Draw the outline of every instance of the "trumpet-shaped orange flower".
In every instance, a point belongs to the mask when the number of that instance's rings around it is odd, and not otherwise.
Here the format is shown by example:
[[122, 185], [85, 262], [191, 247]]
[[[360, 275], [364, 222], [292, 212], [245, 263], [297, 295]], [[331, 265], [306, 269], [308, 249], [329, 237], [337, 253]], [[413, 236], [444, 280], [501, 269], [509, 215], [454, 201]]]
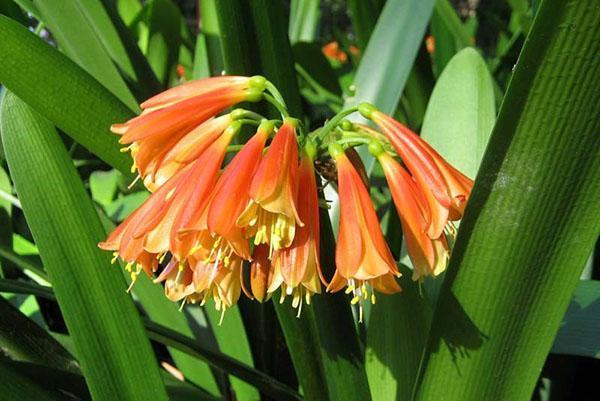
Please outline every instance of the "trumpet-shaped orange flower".
[[382, 150], [377, 157], [382, 166], [400, 218], [408, 253], [413, 265], [413, 281], [429, 275], [436, 276], [445, 270], [449, 256], [448, 244], [443, 233], [438, 239], [431, 239], [427, 234], [428, 225], [427, 214], [427, 207], [423, 202], [423, 197], [415, 182], [405, 169], [387, 153]]
[[[384, 238], [369, 194], [362, 181], [352, 164], [339, 145], [330, 146], [330, 152], [336, 163], [338, 172], [338, 190], [340, 202], [340, 221], [338, 239], [336, 250], [336, 271], [332, 280], [327, 289], [331, 292], [338, 291], [346, 285], [353, 296], [352, 303], [357, 303], [369, 299], [367, 283], [375, 289], [386, 294], [394, 293], [401, 290], [394, 277], [399, 275], [394, 259]], [[371, 293], [371, 302], [375, 301], [375, 295]]]
[[[198, 295], [197, 297], [203, 306], [210, 298], [214, 300], [216, 310], [221, 311], [221, 319], [219, 325], [222, 322], [225, 311], [236, 304], [241, 294], [242, 282], [242, 259], [234, 255], [227, 267], [222, 263], [206, 262], [207, 258], [203, 251], [191, 255], [188, 259], [190, 266], [193, 271], [192, 281], [194, 290]], [[195, 301], [196, 297], [191, 300]]]
[[187, 262], [180, 262], [172, 258], [161, 273], [153, 282], [158, 283], [165, 282], [165, 296], [172, 301], [180, 301], [189, 297], [193, 297], [195, 292], [193, 282], [193, 272]]
[[[174, 173], [173, 169], [176, 165], [172, 165], [163, 172], [167, 177], [155, 177], [168, 154], [180, 141], [185, 140], [178, 148], [184, 152], [183, 161], [202, 151], [197, 145], [208, 146], [216, 134], [225, 130], [226, 117], [201, 128], [201, 124], [222, 111], [242, 101], [249, 100], [257, 100], [264, 84], [264, 77], [245, 77], [225, 76], [189, 82], [163, 92], [141, 104], [142, 114], [122, 124], [114, 124], [110, 130], [120, 135], [120, 143], [129, 145], [126, 149], [131, 149], [135, 167], [153, 190]], [[186, 164], [179, 159], [180, 164]], [[171, 154], [171, 161], [175, 155]]]
[[124, 260], [131, 264], [136, 264], [146, 271], [152, 271], [156, 269], [157, 263], [148, 261], [152, 255], [159, 259], [169, 251], [173, 254], [175, 260], [181, 261], [185, 259], [193, 244], [182, 240], [177, 236], [180, 229], [197, 210], [203, 208], [210, 192], [215, 183], [227, 146], [240, 126], [234, 126], [229, 129], [217, 140], [194, 162], [182, 170], [150, 196], [144, 203], [110, 234], [106, 241], [99, 244], [100, 248], [114, 251]]
[[250, 260], [250, 249], [248, 241], [244, 234], [243, 229], [236, 224], [237, 219], [250, 201], [249, 190], [253, 176], [257, 169], [263, 154], [265, 143], [275, 127], [272, 122], [263, 122], [259, 127], [255, 135], [246, 143], [242, 149], [225, 168], [212, 193], [211, 198], [205, 211], [201, 217], [194, 221], [188, 230], [210, 232], [210, 235], [204, 235], [203, 246], [215, 250], [214, 254], [226, 257], [233, 252], [244, 259]]
[[302, 303], [310, 304], [311, 295], [321, 292], [321, 282], [325, 283], [321, 271], [319, 257], [319, 205], [316, 180], [314, 171], [312, 154], [316, 152], [312, 149], [303, 153], [298, 172], [298, 185], [297, 202], [299, 215], [304, 223], [303, 227], [298, 227], [291, 245], [276, 252], [273, 257], [273, 275], [268, 292], [274, 292], [277, 288], [282, 287], [281, 298], [282, 303], [286, 295], [292, 295], [292, 306], [298, 309], [298, 314], [300, 314]]
[[273, 279], [273, 272], [271, 262], [269, 258], [269, 247], [265, 244], [260, 244], [253, 249], [252, 261], [250, 264], [250, 281], [251, 297], [261, 302], [262, 302], [268, 299], [270, 295], [267, 291], [271, 282]]
[[288, 247], [292, 243], [297, 225], [303, 225], [298, 215], [295, 203], [296, 179], [298, 161], [296, 135], [295, 133], [296, 121], [292, 119], [286, 119], [276, 134], [265, 156], [262, 160], [254, 176], [249, 190], [250, 200], [245, 209], [237, 220], [237, 225], [246, 229], [246, 235], [250, 237], [254, 236], [255, 245], [266, 243], [270, 246], [271, 251]]
[[169, 140], [159, 137], [152, 137], [142, 140], [134, 145], [131, 150], [132, 156], [143, 180], [145, 186], [152, 192], [162, 185], [176, 173], [195, 160], [221, 135], [233, 121], [231, 114], [228, 114], [210, 119], [193, 129], [181, 138], [175, 137]]
[[415, 178], [417, 184], [424, 195], [429, 209], [429, 226], [427, 231], [429, 236], [434, 239], [439, 238], [449, 220], [456, 220], [461, 218], [473, 184], [472, 180], [462, 174], [448, 163], [430, 146], [412, 131], [392, 118], [368, 105], [360, 109], [362, 114], [376, 123], [382, 130], [390, 141], [405, 164]]

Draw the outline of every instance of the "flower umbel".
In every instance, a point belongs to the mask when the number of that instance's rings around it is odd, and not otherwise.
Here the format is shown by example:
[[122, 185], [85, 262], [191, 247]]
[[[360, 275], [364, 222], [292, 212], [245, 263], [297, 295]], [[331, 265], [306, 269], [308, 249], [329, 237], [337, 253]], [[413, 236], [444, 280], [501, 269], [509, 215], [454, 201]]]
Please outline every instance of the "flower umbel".
[[[271, 82], [262, 77], [225, 76], [189, 82], [168, 90], [142, 103], [142, 114], [123, 124], [115, 124], [111, 128], [131, 152], [138, 175], [153, 194], [99, 245], [124, 261], [134, 283], [142, 270], [150, 277], [159, 272], [156, 283], [163, 283], [166, 297], [175, 302], [204, 304], [211, 299], [222, 314], [236, 303], [243, 292], [251, 299], [264, 303], [276, 293], [281, 304], [289, 296], [299, 318], [304, 304], [309, 305], [325, 283], [327, 292], [336, 292], [344, 288], [358, 308], [361, 322], [364, 301], [376, 302], [376, 293], [391, 294], [402, 291], [395, 277], [400, 276], [394, 257], [383, 235], [369, 191], [369, 175], [354, 147], [366, 144], [382, 166], [391, 194], [391, 200], [383, 193], [377, 202], [393, 201], [398, 211], [415, 281], [439, 275], [446, 267], [452, 241], [446, 238], [456, 233], [452, 221], [462, 217], [473, 183], [447, 162], [428, 144], [402, 124], [367, 104], [341, 111], [318, 130], [306, 133], [300, 121], [290, 116], [283, 97]], [[335, 271], [330, 283], [323, 277], [320, 259], [321, 224], [321, 208], [328, 204], [319, 195], [320, 178], [316, 175], [315, 164], [326, 185], [337, 185], [340, 209], [340, 222], [335, 254]], [[240, 101], [268, 101], [281, 115], [281, 119], [268, 120], [257, 113], [241, 109], [224, 112]], [[375, 122], [379, 129], [353, 123], [345, 118], [356, 111]], [[239, 131], [248, 132], [249, 127], [256, 133], [243, 144], [230, 144]], [[299, 159], [298, 144], [303, 147]]]

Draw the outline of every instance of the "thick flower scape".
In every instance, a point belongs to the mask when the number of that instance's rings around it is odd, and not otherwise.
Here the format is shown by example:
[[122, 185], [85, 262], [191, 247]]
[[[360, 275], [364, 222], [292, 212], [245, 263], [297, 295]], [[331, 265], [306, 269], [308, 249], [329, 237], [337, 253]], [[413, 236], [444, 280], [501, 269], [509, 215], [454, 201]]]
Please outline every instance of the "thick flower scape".
[[[391, 294], [402, 291], [396, 279], [400, 276], [393, 254], [385, 240], [369, 193], [368, 180], [353, 146], [366, 144], [383, 169], [401, 222], [407, 250], [413, 266], [413, 281], [439, 275], [445, 268], [450, 254], [449, 239], [455, 235], [454, 222], [462, 217], [473, 182], [448, 163], [430, 146], [406, 127], [368, 104], [341, 112], [319, 130], [305, 134], [299, 121], [289, 117], [281, 96], [275, 87], [263, 77], [224, 76], [190, 82], [168, 90], [142, 103], [142, 113], [128, 122], [110, 127], [134, 158], [133, 169], [152, 195], [99, 245], [124, 261], [134, 283], [141, 271], [164, 285], [166, 295], [170, 300], [203, 304], [212, 299], [217, 310], [224, 311], [235, 304], [242, 293], [260, 302], [266, 301], [277, 291], [281, 303], [289, 296], [299, 315], [303, 304], [310, 304], [313, 294], [345, 290], [353, 305], [377, 301], [376, 293]], [[340, 201], [340, 218], [335, 256], [335, 271], [332, 277], [323, 277], [320, 259], [320, 180], [314, 169], [315, 159], [331, 157], [337, 169], [336, 185]], [[269, 120], [256, 113], [242, 109], [225, 112], [241, 102], [263, 101], [271, 102], [282, 114], [282, 120]], [[358, 111], [380, 130], [344, 120], [344, 116]], [[242, 145], [231, 145], [235, 138], [242, 142], [242, 133], [251, 137]]]

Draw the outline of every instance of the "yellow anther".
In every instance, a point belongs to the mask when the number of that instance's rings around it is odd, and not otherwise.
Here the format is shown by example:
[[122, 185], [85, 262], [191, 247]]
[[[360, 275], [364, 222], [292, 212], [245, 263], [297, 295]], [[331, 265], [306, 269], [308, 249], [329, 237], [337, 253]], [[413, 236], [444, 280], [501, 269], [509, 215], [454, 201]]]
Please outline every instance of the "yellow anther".
[[113, 258], [111, 260], [111, 264], [113, 264], [117, 261], [119, 256], [118, 252], [114, 252], [113, 254]]
[[360, 296], [357, 295], [352, 298], [351, 303], [353, 305], [357, 304], [360, 300], [361, 299]]
[[353, 292], [355, 289], [354, 285], [350, 285], [352, 284], [348, 285], [348, 286], [345, 291], [345, 294], [349, 294]]
[[371, 298], [371, 303], [374, 304], [376, 303], [376, 297], [374, 293], [372, 293]]

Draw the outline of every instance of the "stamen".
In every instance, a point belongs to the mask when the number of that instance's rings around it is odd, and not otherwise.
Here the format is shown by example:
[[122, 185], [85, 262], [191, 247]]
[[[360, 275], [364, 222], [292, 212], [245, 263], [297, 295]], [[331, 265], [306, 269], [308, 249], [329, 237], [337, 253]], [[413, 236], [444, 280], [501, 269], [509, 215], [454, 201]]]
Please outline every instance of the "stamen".
[[141, 179], [141, 175], [139, 173], [135, 178], [127, 187], [127, 189], [129, 189], [133, 188], [134, 185]]
[[223, 305], [223, 307], [221, 313], [221, 314], [218, 326], [221, 326], [223, 321], [226, 309]]

